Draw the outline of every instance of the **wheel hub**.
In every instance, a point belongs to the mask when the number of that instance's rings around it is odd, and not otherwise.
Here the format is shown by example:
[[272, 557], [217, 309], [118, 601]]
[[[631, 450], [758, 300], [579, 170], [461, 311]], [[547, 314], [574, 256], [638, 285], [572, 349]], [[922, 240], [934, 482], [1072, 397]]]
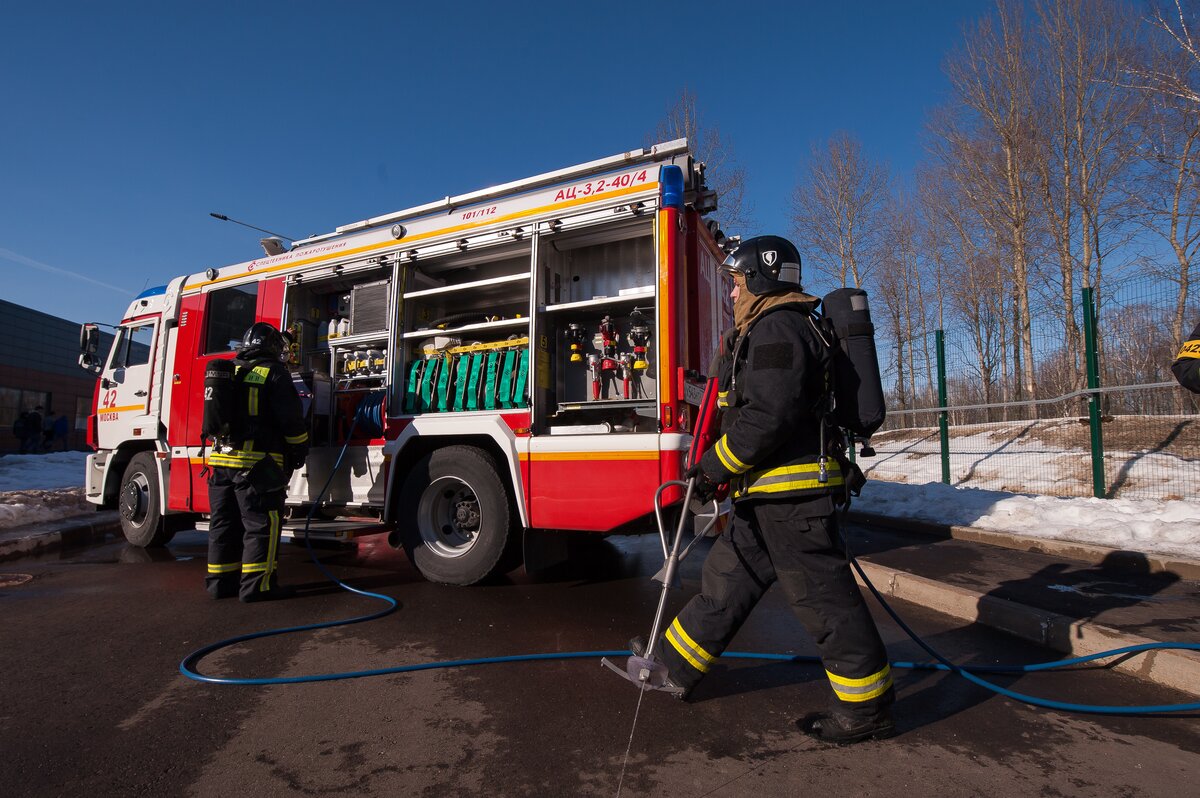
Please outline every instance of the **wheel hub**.
[[456, 475], [437, 478], [425, 491], [420, 499], [418, 511], [418, 526], [425, 545], [443, 557], [458, 557], [464, 555], [474, 546], [483, 522], [482, 513], [477, 495], [470, 485]]
[[144, 519], [148, 500], [148, 484], [142, 479], [133, 479], [126, 483], [121, 490], [119, 505], [119, 512], [123, 518], [135, 524], [139, 523]]
[[478, 503], [474, 501], [460, 501], [456, 503], [455, 516], [455, 522], [458, 527], [464, 530], [474, 530], [478, 529], [480, 517], [478, 507]]

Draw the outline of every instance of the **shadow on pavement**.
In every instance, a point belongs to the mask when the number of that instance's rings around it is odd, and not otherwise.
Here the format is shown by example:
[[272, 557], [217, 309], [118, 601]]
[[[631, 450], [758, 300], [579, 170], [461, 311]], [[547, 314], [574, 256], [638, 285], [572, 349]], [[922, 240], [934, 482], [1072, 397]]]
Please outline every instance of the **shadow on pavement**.
[[[1076, 567], [1067, 562], [1051, 563], [1027, 577], [1002, 581], [978, 600], [976, 607], [977, 622], [927, 638], [925, 642], [942, 654], [940, 641], [949, 641], [981, 626], [1004, 631], [1012, 629], [1011, 604], [1018, 604], [1067, 616], [1078, 621], [1099, 621], [1107, 612], [1155, 601], [1155, 596], [1179, 581], [1179, 576], [1168, 572], [1152, 572], [1147, 557], [1136, 552], [1115, 551], [1099, 565]], [[993, 697], [993, 692], [977, 685], [955, 692], [959, 699], [949, 702], [941, 686], [946, 674], [922, 671], [913, 671], [897, 681], [901, 697], [900, 706], [922, 707], [927, 704], [938, 708], [928, 722], [944, 719], [967, 710]], [[974, 658], [946, 657], [957, 665], [988, 664], [1033, 664], [1017, 662], [1001, 651], [977, 651]], [[1016, 690], [1018, 683], [1029, 678], [1029, 674], [984, 674], [980, 677], [1006, 688]], [[1110, 669], [1125, 657], [1093, 665], [1075, 666], [1072, 671]], [[1069, 658], [1071, 654], [1062, 654], [1049, 659]], [[1021, 640], [1021, 649], [1030, 645]], [[1104, 703], [1120, 703], [1105, 699]]]

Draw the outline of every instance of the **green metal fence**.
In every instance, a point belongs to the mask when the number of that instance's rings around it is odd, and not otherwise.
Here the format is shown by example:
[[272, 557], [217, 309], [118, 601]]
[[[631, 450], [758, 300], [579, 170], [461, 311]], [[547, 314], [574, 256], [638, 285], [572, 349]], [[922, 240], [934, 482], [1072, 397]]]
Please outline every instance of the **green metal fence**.
[[1015, 324], [969, 327], [959, 323], [905, 340], [878, 338], [889, 403], [889, 420], [872, 441], [877, 456], [858, 460], [870, 477], [915, 483], [934, 482], [1044, 495], [1163, 499], [1200, 498], [1200, 398], [1176, 385], [1169, 368], [1181, 341], [1200, 317], [1200, 306], [1178, 307], [1178, 287], [1170, 282], [1140, 277], [1080, 292], [1068, 326], [1066, 313], [1049, 310], [1031, 320], [1032, 360], [1011, 331]]

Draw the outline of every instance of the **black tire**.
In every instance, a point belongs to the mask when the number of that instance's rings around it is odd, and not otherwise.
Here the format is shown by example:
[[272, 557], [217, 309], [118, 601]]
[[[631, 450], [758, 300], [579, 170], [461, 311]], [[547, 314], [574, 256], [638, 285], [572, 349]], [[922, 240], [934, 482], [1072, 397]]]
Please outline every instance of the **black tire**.
[[166, 545], [174, 536], [179, 527], [177, 523], [167, 523], [160, 511], [160, 488], [153, 452], [140, 452], [131, 459], [124, 472], [118, 494], [117, 502], [122, 530], [125, 538], [130, 544], [141, 547], [160, 547]]
[[475, 584], [500, 571], [510, 536], [511, 516], [506, 484], [491, 457], [478, 447], [458, 445], [435, 450], [418, 461], [406, 479], [400, 494], [399, 534], [409, 559], [423, 576], [430, 581], [456, 585]]

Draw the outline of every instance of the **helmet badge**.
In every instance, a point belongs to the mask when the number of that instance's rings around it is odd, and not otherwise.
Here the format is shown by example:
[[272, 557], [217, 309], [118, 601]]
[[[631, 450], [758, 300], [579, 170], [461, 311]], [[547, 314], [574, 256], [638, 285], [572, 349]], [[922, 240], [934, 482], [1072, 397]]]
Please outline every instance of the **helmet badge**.
[[776, 250], [769, 250], [761, 253], [761, 257], [765, 266], [769, 268], [773, 267], [779, 257]]

